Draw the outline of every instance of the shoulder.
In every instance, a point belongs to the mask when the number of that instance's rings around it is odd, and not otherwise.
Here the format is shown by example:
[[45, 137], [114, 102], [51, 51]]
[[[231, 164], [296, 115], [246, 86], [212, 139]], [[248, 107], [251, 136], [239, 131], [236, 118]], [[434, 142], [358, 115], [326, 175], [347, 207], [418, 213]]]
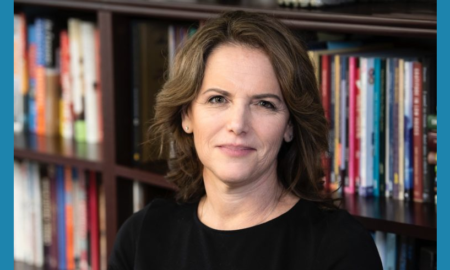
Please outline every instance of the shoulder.
[[312, 225], [316, 228], [316, 232], [321, 235], [316, 255], [314, 260], [321, 266], [316, 269], [344, 269], [348, 270], [355, 269], [359, 269], [382, 270], [382, 264], [374, 241], [369, 232], [363, 227], [361, 223], [357, 220], [345, 210], [340, 209], [336, 210], [326, 210], [319, 208], [314, 202], [308, 202], [309, 214], [311, 219]]
[[172, 201], [163, 199], [155, 199], [142, 209], [129, 217], [120, 228], [116, 236], [113, 249], [108, 261], [108, 269], [134, 269], [134, 260], [136, 252], [136, 246], [138, 242], [144, 235], [142, 235], [142, 228], [149, 228], [149, 226], [163, 226], [172, 223], [172, 220], [182, 219], [186, 214], [185, 208], [186, 209], [188, 205], [180, 205]]

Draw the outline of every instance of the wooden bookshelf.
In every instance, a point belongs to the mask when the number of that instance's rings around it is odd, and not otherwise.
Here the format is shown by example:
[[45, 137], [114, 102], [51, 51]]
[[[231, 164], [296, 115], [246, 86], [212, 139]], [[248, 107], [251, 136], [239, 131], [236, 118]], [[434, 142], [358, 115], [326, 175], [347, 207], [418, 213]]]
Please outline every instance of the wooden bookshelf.
[[[33, 9], [45, 10], [54, 13], [62, 11], [68, 14], [87, 13], [96, 19], [101, 39], [101, 72], [104, 140], [102, 144], [81, 144], [57, 138], [29, 135], [14, 136], [14, 158], [34, 160], [40, 162], [68, 165], [100, 172], [105, 191], [107, 212], [107, 250], [109, 255], [112, 248], [117, 231], [121, 224], [117, 212], [119, 208], [118, 195], [118, 178], [124, 178], [137, 180], [156, 187], [171, 190], [176, 188], [167, 182], [162, 175], [134, 168], [128, 162], [127, 147], [123, 146], [128, 137], [125, 123], [132, 120], [125, 112], [132, 105], [124, 98], [129, 90], [130, 75], [123, 72], [130, 68], [126, 63], [127, 56], [123, 39], [127, 35], [121, 34], [118, 26], [134, 17], [161, 19], [168, 21], [189, 21], [193, 23], [213, 17], [224, 11], [238, 9], [272, 14], [292, 28], [310, 31], [321, 31], [394, 37], [404, 37], [410, 39], [424, 39], [435, 43], [437, 36], [436, 4], [391, 3], [371, 4], [362, 3], [321, 9], [294, 9], [271, 5], [265, 6], [258, 4], [235, 0], [223, 1], [209, 1], [197, 0], [189, 2], [184, 1], [110, 0], [14, 0], [15, 12]], [[346, 196], [343, 202], [344, 207], [368, 229], [386, 231], [418, 238], [436, 241], [437, 228], [436, 223], [436, 208], [434, 204], [412, 203], [382, 198], [378, 199]]]

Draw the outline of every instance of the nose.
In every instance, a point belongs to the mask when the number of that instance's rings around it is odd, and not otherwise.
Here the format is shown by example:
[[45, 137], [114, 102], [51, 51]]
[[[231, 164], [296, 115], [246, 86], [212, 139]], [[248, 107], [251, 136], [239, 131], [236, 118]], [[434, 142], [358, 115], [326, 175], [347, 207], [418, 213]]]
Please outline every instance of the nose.
[[237, 135], [239, 135], [247, 133], [248, 129], [248, 123], [250, 119], [249, 109], [247, 105], [243, 103], [241, 104], [233, 104], [229, 110], [228, 120], [227, 127], [228, 131], [235, 133]]

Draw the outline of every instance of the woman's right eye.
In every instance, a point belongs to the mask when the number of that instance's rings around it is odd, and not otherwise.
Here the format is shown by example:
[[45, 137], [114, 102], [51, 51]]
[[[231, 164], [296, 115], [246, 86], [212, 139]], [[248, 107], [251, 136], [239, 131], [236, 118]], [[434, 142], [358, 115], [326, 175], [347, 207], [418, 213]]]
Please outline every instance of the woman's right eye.
[[209, 103], [216, 104], [225, 103], [226, 100], [225, 99], [223, 96], [215, 96], [209, 99]]

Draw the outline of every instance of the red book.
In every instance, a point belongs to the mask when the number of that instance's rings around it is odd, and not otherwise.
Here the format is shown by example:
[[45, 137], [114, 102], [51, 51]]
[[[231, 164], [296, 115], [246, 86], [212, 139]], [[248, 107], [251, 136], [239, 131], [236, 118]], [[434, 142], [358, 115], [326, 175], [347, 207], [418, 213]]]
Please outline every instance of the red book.
[[[322, 96], [322, 103], [324, 110], [325, 116], [329, 124], [330, 121], [330, 82], [331, 78], [330, 69], [330, 55], [321, 55], [321, 79], [320, 84]], [[330, 179], [331, 159], [327, 153], [322, 156], [322, 161], [325, 172], [325, 188], [327, 191], [330, 187]]]
[[356, 158], [357, 122], [357, 99], [356, 95], [358, 70], [357, 65], [358, 57], [350, 57], [349, 60], [349, 124], [349, 130], [348, 134], [349, 138], [349, 165], [348, 175], [349, 179], [348, 184], [345, 188], [346, 193], [354, 194], [356, 190], [356, 180], [357, 176], [356, 167], [358, 161]]
[[99, 233], [98, 210], [98, 203], [97, 188], [96, 175], [94, 171], [89, 171], [89, 188], [88, 192], [89, 200], [88, 198], [89, 204], [89, 221], [90, 243], [90, 248], [91, 270], [99, 270]]
[[423, 164], [422, 160], [423, 156], [423, 143], [422, 139], [424, 130], [423, 129], [423, 125], [422, 110], [423, 106], [422, 95], [422, 64], [416, 61], [413, 65], [413, 179], [414, 181], [413, 198], [414, 201], [423, 201], [423, 183], [422, 179], [423, 171]]

